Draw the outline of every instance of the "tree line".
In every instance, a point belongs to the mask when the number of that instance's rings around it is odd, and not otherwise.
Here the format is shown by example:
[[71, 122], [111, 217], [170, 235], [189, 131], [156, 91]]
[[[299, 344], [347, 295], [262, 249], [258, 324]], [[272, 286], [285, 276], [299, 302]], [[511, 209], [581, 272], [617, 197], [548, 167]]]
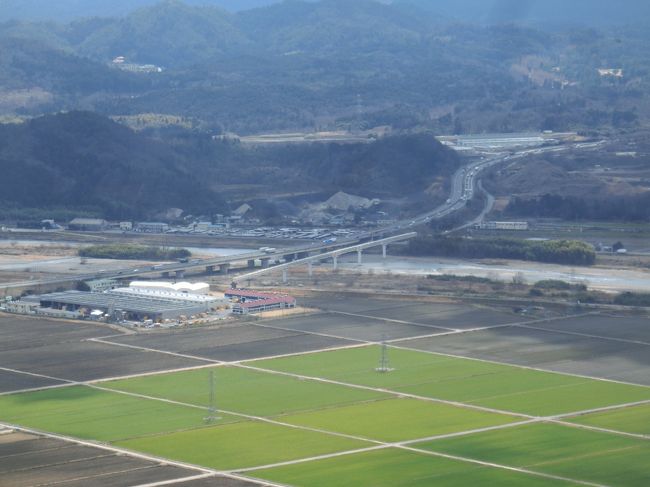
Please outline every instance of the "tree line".
[[165, 248], [153, 246], [148, 246], [128, 244], [108, 244], [104, 245], [97, 245], [81, 248], [78, 252], [79, 256], [84, 257], [108, 259], [139, 260], [144, 260], [161, 261], [182, 259], [190, 256], [191, 252], [183, 248]]
[[505, 210], [506, 215], [514, 217], [526, 217], [559, 218], [566, 220], [637, 221], [648, 221], [650, 217], [650, 194], [644, 192], [643, 194], [624, 196], [609, 196], [605, 198], [589, 198], [574, 196], [565, 196], [553, 194], [546, 194], [538, 198], [529, 199], [516, 197], [512, 200]]
[[546, 241], [530, 241], [512, 238], [476, 238], [437, 236], [430, 237], [420, 237], [410, 241], [408, 250], [411, 255], [421, 256], [432, 255], [450, 257], [475, 258], [496, 258], [513, 259], [551, 263], [587, 266], [595, 263], [596, 255], [592, 247], [583, 242], [570, 240]]

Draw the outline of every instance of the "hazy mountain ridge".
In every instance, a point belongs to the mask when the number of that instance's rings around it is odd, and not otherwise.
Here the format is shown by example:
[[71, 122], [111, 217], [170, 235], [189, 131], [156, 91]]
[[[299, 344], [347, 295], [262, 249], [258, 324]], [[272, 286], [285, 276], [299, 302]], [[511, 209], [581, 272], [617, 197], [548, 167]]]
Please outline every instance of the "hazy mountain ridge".
[[[135, 132], [104, 117], [88, 112], [70, 112], [36, 118], [23, 124], [0, 125], [0, 172], [4, 173], [0, 206], [0, 219], [7, 208], [62, 208], [81, 211], [92, 209], [98, 214], [111, 218], [146, 218], [173, 206], [207, 215], [227, 211], [228, 207], [222, 193], [230, 186], [257, 185], [260, 193], [270, 197], [276, 193], [304, 192], [329, 193], [345, 190], [363, 195], [396, 198], [421, 194], [433, 183], [443, 184], [459, 165], [458, 156], [428, 134], [388, 137], [375, 142], [351, 144], [310, 144], [302, 146], [247, 147], [227, 141], [214, 140], [202, 135], [168, 134], [163, 140]], [[255, 199], [255, 194], [248, 193], [238, 198]]]
[[[160, 0], [60, 0], [53, 1], [49, 0], [4, 0], [0, 6], [0, 21], [13, 20], [25, 20], [36, 21], [51, 20], [64, 22], [92, 17], [119, 17], [127, 15], [138, 9], [151, 6], [159, 2]], [[186, 0], [186, 3], [199, 6], [213, 6], [223, 8], [232, 11], [239, 11], [269, 5], [279, 0]]]
[[[78, 20], [69, 24], [4, 23], [0, 28], [0, 40], [9, 38], [18, 51], [39, 41], [44, 49], [34, 57], [44, 61], [18, 69], [5, 54], [0, 54], [0, 77], [16, 90], [44, 89], [52, 94], [47, 104], [31, 104], [24, 114], [35, 115], [48, 111], [81, 107], [116, 116], [156, 112], [196, 118], [204, 130], [249, 133], [278, 130], [390, 125], [403, 129], [424, 128], [439, 132], [590, 129], [609, 124], [616, 112], [627, 113], [615, 120], [643, 120], [650, 112], [643, 95], [650, 63], [643, 47], [650, 37], [646, 29], [546, 31], [512, 24], [489, 26], [449, 23], [434, 13], [400, 3], [385, 5], [370, 0], [306, 2], [296, 0], [235, 14], [213, 7], [198, 7], [172, 0], [118, 18]], [[165, 71], [155, 74], [130, 74], [106, 67], [115, 56], [126, 56], [128, 62], [161, 64]], [[598, 67], [624, 68], [624, 79], [598, 78]], [[57, 87], [39, 86], [38, 78], [57, 78]], [[65, 53], [67, 62], [55, 62], [55, 49]], [[363, 115], [357, 121], [359, 104]]]
[[[650, 5], [644, 0], [573, 0], [569, 1], [561, 0], [392, 0], [393, 4], [401, 6], [407, 5], [433, 12], [437, 15], [464, 22], [496, 23], [517, 22], [594, 26], [635, 23], [650, 16]], [[160, 0], [58, 0], [54, 3], [50, 0], [4, 0], [0, 8], [0, 21], [13, 19], [70, 21], [75, 19], [99, 16], [104, 17], [124, 16], [139, 8], [152, 6]], [[186, 0], [188, 4], [214, 6], [235, 12], [281, 3], [283, 0]], [[346, 2], [352, 4], [355, 0]], [[290, 3], [294, 0], [286, 0]]]

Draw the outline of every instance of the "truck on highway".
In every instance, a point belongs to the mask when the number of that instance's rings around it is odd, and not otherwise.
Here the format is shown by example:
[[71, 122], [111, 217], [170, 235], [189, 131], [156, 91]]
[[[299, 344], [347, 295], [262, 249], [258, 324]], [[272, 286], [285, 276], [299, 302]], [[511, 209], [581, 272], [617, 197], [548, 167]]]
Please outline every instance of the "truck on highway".
[[325, 244], [329, 244], [333, 243], [337, 241], [337, 239], [336, 237], [333, 237], [323, 240], [324, 245]]
[[263, 247], [259, 248], [259, 251], [269, 254], [276, 252], [277, 250], [276, 248], [268, 247]]

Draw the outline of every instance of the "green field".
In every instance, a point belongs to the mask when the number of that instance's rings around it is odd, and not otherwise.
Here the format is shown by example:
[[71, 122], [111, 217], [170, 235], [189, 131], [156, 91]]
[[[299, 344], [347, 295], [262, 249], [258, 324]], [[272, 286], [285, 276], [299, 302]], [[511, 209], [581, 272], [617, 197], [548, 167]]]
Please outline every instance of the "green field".
[[568, 419], [567, 420], [575, 423], [609, 429], [636, 434], [650, 435], [650, 404], [642, 405], [604, 412], [593, 413]]
[[[580, 481], [607, 485], [650, 486], [650, 444], [647, 439], [625, 436], [617, 431], [647, 435], [650, 421], [650, 405], [575, 416], [565, 421], [615, 430], [611, 433], [545, 422], [540, 417], [650, 399], [650, 388], [581, 378], [435, 354], [389, 348], [391, 372], [376, 372], [381, 349], [372, 346], [259, 361], [245, 365], [228, 365], [106, 382], [98, 386], [72, 386], [0, 396], [0, 421], [84, 439], [103, 441], [122, 448], [221, 470], [247, 470], [247, 475], [296, 486], [465, 486], [472, 485], [525, 486], [564, 486]], [[219, 419], [207, 425], [211, 380]], [[513, 471], [503, 467], [522, 468], [537, 474]], [[473, 461], [490, 462], [504, 467], [479, 465]], [[525, 426], [512, 423], [536, 421]], [[564, 477], [566, 481], [544, 475]]]
[[257, 422], [248, 421], [197, 430], [118, 442], [117, 445], [136, 450], [218, 469], [235, 469], [263, 465], [326, 454], [335, 452], [369, 447], [374, 445], [365, 442], [314, 432]]
[[395, 449], [386, 449], [305, 463], [250, 472], [250, 475], [263, 479], [290, 485], [317, 487], [358, 487], [362, 486], [383, 487], [405, 486], [414, 487], [469, 487], [474, 486], [525, 487], [564, 487], [578, 484], [549, 479], [437, 457], [414, 452]]
[[[330, 407], [389, 397], [387, 394], [298, 379], [281, 375], [258, 372], [241, 368], [224, 366], [212, 368], [218, 400], [219, 408], [257, 416], [268, 416]], [[104, 387], [177, 401], [202, 406], [208, 405], [210, 373], [206, 368], [197, 370], [172, 374], [164, 374], [104, 383]]]
[[650, 486], [650, 441], [553, 424], [533, 424], [448, 439], [437, 440], [417, 445], [417, 447], [432, 451], [510, 466], [526, 468], [530, 470], [577, 479], [610, 485], [629, 486]]
[[[165, 432], [204, 427], [205, 410], [133, 397], [82, 386], [65, 387], [37, 392], [0, 396], [0, 420], [41, 430], [87, 439], [111, 441]], [[223, 422], [238, 421], [235, 417], [223, 415]]]
[[365, 347], [254, 362], [258, 367], [315, 377], [322, 377], [338, 381], [375, 387], [433, 398], [437, 398], [530, 415], [552, 415], [642, 400], [650, 399], [650, 388], [613, 383], [472, 360], [400, 349], [389, 349], [390, 365], [396, 369], [388, 374], [379, 374], [374, 371], [380, 355], [379, 347]]
[[300, 414], [283, 417], [282, 420], [288, 423], [339, 432], [387, 442], [401, 441], [509, 423], [519, 419], [514, 417], [462, 408], [416, 399], [398, 398]]

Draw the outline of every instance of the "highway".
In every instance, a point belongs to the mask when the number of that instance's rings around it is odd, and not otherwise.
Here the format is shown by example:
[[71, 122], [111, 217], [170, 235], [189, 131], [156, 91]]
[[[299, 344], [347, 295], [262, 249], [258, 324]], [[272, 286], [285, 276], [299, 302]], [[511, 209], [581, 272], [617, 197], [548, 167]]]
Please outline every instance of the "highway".
[[20, 282], [0, 283], [0, 289], [46, 285], [101, 279], [122, 279], [154, 274], [184, 272], [189, 270], [214, 266], [215, 269], [223, 265], [262, 259], [273, 261], [283, 260], [288, 256], [292, 259], [300, 258], [300, 254], [319, 252], [328, 252], [367, 240], [395, 235], [444, 217], [463, 208], [474, 195], [478, 180], [483, 172], [496, 165], [516, 160], [531, 155], [537, 155], [549, 152], [559, 152], [575, 149], [589, 150], [598, 148], [605, 141], [585, 143], [570, 143], [490, 154], [479, 159], [457, 170], [452, 178], [450, 196], [444, 204], [414, 217], [346, 239], [342, 238], [334, 242], [322, 243], [313, 242], [307, 245], [278, 249], [272, 252], [259, 250], [248, 253], [208, 259], [192, 259], [187, 262], [179, 262], [143, 267], [138, 267], [45, 279]]
[[510, 151], [487, 155], [463, 167], [456, 171], [452, 178], [450, 196], [446, 202], [434, 209], [417, 216], [371, 232], [367, 234], [372, 236], [387, 235], [428, 223], [434, 220], [442, 218], [465, 207], [468, 201], [473, 198], [479, 179], [482, 173], [493, 166], [523, 158], [527, 156], [566, 151], [572, 149], [595, 149], [605, 142], [596, 142], [594, 143], [584, 143], [547, 146], [521, 150], [516, 152]]

